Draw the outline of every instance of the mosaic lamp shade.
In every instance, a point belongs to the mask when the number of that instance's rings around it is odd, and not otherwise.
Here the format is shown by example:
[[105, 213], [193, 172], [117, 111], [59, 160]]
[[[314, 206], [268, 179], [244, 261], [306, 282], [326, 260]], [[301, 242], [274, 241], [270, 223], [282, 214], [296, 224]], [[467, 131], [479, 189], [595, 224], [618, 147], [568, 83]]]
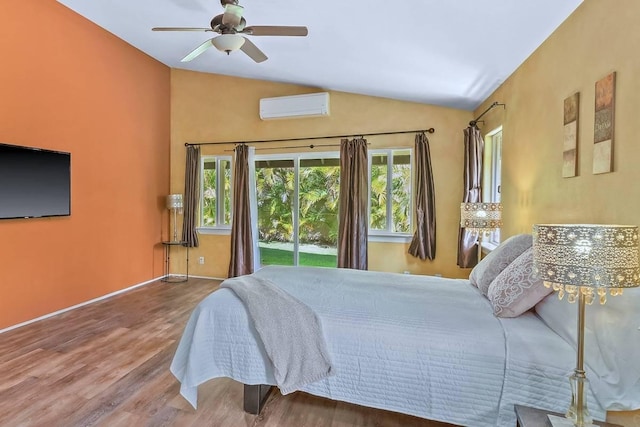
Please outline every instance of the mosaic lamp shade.
[[597, 299], [601, 305], [606, 303], [607, 295], [614, 296], [621, 295], [624, 288], [640, 286], [640, 266], [638, 252], [638, 227], [623, 225], [595, 225], [583, 224], [571, 225], [539, 224], [533, 226], [533, 270], [535, 275], [542, 279], [545, 286], [553, 288], [562, 300], [566, 294], [568, 303], [578, 302], [577, 349], [577, 359], [576, 368], [570, 378], [572, 398], [566, 417], [572, 420], [574, 425], [579, 427], [590, 426], [592, 420], [587, 409], [585, 388], [588, 384], [584, 369], [584, 346], [585, 304], [591, 304]]
[[177, 216], [178, 213], [182, 213], [183, 205], [183, 194], [171, 194], [166, 196], [166, 206], [171, 212], [173, 220], [173, 242], [178, 241]]
[[470, 232], [481, 235], [490, 233], [502, 228], [502, 203], [461, 203], [461, 217], [460, 226]]

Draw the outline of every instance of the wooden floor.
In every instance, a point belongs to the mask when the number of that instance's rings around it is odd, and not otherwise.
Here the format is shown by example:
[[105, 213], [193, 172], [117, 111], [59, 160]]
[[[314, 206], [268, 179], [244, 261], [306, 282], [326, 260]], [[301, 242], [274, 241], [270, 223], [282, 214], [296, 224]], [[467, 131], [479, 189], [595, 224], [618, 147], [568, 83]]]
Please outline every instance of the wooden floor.
[[191, 278], [186, 283], [175, 284], [156, 282], [129, 292], [0, 335], [0, 426], [147, 426], [284, 427], [321, 426], [334, 427], [363, 426], [444, 427], [449, 425], [403, 415], [329, 400], [298, 392], [285, 396], [273, 391], [261, 415], [255, 417], [242, 411], [242, 385], [228, 379], [214, 379], [199, 387], [199, 408], [195, 411], [179, 394], [179, 384], [169, 371], [169, 366], [188, 316], [199, 301], [217, 287], [218, 281]]

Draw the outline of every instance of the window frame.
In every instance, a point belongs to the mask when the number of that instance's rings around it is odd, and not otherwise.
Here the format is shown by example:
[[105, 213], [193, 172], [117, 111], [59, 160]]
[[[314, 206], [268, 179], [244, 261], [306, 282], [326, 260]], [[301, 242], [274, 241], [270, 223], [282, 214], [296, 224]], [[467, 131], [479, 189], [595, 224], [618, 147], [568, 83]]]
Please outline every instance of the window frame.
[[[310, 159], [317, 159], [321, 158], [328, 159], [340, 159], [340, 151], [334, 151], [320, 152], [308, 151], [310, 152], [287, 153], [269, 154], [255, 155], [253, 159], [254, 165], [260, 161], [278, 160], [293, 161], [294, 188], [292, 204], [292, 228], [293, 230], [292, 237], [294, 248], [294, 266], [298, 266], [300, 253], [299, 248], [300, 244], [299, 239], [300, 209], [300, 176], [301, 160]], [[250, 196], [255, 198], [257, 194], [255, 193]]]
[[[483, 202], [493, 202], [497, 203], [501, 202], [501, 184], [503, 133], [503, 128], [500, 126], [485, 134], [485, 150], [484, 163], [487, 167], [485, 169], [482, 188]], [[501, 233], [499, 229], [489, 234], [487, 239], [483, 239], [483, 247], [490, 251], [498, 246], [501, 242]]]
[[[201, 157], [200, 162], [200, 180], [199, 187], [200, 191], [199, 198], [199, 224], [196, 228], [197, 232], [201, 234], [230, 234], [232, 225], [233, 213], [233, 173], [234, 165], [232, 155], [206, 155]], [[215, 225], [203, 225], [204, 215], [204, 170], [205, 163], [210, 163], [215, 160], [216, 168], [216, 221]], [[230, 183], [230, 189], [229, 193], [230, 201], [229, 208], [230, 220], [230, 224], [224, 224], [224, 197], [220, 197], [219, 190], [223, 182], [220, 172], [223, 169], [219, 166], [225, 161], [229, 162], [231, 170], [229, 179]]]
[[[414, 152], [412, 147], [394, 147], [388, 148], [372, 149], [368, 150], [368, 183], [369, 181], [367, 210], [368, 222], [368, 233], [369, 241], [378, 242], [410, 242], [413, 237], [413, 228], [414, 218], [413, 209], [415, 188], [414, 175]], [[409, 151], [410, 181], [409, 210], [409, 232], [397, 232], [393, 231], [393, 199], [392, 195], [393, 169], [393, 153], [400, 151]], [[370, 224], [371, 212], [372, 168], [374, 155], [383, 154], [387, 156], [387, 169], [386, 208], [387, 212], [386, 219], [386, 226], [385, 230], [372, 230]]]
[[[371, 170], [373, 154], [385, 154], [387, 158], [387, 226], [385, 230], [372, 230], [368, 224], [368, 241], [373, 242], [410, 242], [413, 237], [414, 217], [413, 209], [415, 188], [414, 175], [415, 171], [414, 158], [414, 151], [412, 147], [394, 147], [392, 148], [368, 149], [368, 193], [367, 220], [370, 221], [371, 205]], [[409, 151], [409, 156], [411, 193], [409, 197], [409, 232], [405, 233], [392, 231], [393, 222], [392, 213], [392, 201], [393, 159], [393, 153], [400, 151]], [[231, 166], [231, 189], [230, 194], [231, 200], [230, 211], [232, 215], [233, 197], [233, 171], [234, 165], [232, 155], [206, 155], [201, 157], [200, 174], [199, 225], [196, 229], [201, 234], [230, 234], [232, 225], [220, 224], [220, 217], [223, 213], [223, 198], [217, 197], [216, 220], [216, 226], [203, 225], [204, 169], [205, 162], [209, 162], [214, 158], [216, 162], [216, 189], [220, 189], [220, 161], [229, 161]], [[295, 159], [294, 162], [298, 167], [300, 158], [315, 158], [316, 156], [339, 157], [339, 150], [330, 152], [311, 152], [270, 154], [256, 155], [253, 161], [273, 159]], [[296, 190], [298, 185], [296, 182]]]

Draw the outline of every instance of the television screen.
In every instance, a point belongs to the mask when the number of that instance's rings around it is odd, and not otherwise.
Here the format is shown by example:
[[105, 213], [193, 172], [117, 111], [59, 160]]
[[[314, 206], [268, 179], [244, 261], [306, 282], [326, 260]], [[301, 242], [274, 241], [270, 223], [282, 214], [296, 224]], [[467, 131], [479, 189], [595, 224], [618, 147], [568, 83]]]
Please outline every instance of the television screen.
[[70, 153], [59, 152], [4, 144], [0, 144], [0, 219], [17, 218], [32, 218], [52, 216], [70, 216]]

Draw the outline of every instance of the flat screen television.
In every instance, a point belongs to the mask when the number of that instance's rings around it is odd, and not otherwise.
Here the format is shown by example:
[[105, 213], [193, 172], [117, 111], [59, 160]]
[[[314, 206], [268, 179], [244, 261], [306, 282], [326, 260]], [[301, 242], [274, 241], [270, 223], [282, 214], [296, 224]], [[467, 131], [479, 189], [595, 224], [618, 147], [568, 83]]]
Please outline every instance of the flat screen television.
[[71, 188], [70, 179], [71, 155], [69, 153], [5, 144], [0, 143], [0, 219], [21, 218], [32, 218], [70, 215]]

